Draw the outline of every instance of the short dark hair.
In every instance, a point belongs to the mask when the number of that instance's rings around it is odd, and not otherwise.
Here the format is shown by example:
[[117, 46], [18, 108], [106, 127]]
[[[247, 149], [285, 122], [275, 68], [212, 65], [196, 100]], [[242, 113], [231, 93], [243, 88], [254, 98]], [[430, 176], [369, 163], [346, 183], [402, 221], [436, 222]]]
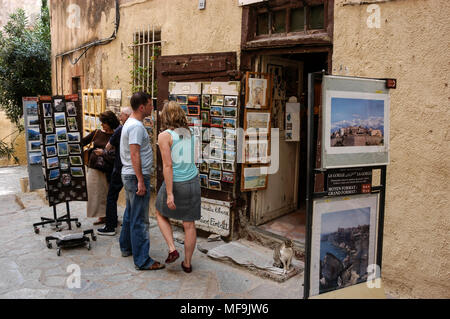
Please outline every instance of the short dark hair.
[[99, 117], [100, 121], [104, 124], [108, 124], [112, 130], [115, 130], [120, 124], [120, 122], [114, 112], [113, 112], [109, 110], [108, 111], [101, 113]]
[[142, 92], [137, 92], [132, 95], [130, 102], [132, 108], [135, 112], [141, 105], [147, 105], [149, 99], [150, 101], [151, 99], [150, 95], [145, 92], [140, 91]]

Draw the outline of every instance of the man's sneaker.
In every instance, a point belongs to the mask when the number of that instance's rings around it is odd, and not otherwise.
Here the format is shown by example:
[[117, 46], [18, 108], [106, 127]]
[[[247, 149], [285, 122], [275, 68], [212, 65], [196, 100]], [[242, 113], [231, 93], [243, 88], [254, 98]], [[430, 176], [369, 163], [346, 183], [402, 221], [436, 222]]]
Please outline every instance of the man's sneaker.
[[115, 229], [109, 229], [105, 226], [102, 228], [97, 229], [97, 231], [98, 235], [107, 236], [112, 236], [116, 235]]

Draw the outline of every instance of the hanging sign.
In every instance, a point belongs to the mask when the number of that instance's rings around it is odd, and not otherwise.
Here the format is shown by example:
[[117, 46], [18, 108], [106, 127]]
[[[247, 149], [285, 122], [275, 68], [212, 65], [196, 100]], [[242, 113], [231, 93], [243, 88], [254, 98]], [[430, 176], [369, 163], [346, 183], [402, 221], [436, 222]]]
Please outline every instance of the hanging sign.
[[366, 194], [371, 193], [372, 179], [372, 168], [359, 167], [361, 168], [348, 168], [329, 170], [328, 175], [328, 196], [341, 196], [359, 194]]

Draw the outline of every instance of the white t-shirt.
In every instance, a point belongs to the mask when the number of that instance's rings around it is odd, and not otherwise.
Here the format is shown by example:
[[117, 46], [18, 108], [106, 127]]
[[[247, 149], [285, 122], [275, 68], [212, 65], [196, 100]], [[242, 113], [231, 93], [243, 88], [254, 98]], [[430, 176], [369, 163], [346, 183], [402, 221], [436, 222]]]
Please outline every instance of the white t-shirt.
[[123, 127], [120, 144], [120, 152], [121, 160], [123, 165], [122, 170], [122, 175], [136, 175], [133, 168], [131, 160], [130, 145], [140, 145], [140, 152], [142, 172], [143, 175], [150, 175], [153, 164], [153, 152], [147, 131], [142, 122], [133, 118], [129, 118]]

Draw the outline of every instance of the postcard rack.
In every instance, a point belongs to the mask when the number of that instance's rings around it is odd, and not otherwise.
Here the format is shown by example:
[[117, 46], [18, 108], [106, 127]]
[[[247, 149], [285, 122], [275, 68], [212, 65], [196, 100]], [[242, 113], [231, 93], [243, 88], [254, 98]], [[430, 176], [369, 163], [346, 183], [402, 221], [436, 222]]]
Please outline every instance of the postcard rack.
[[[330, 202], [329, 207], [334, 205], [334, 201], [339, 200], [348, 202], [355, 198], [361, 198], [361, 196], [376, 196], [377, 205], [376, 212], [377, 217], [371, 220], [370, 227], [374, 224], [375, 230], [371, 235], [374, 239], [372, 245], [374, 254], [372, 261], [369, 265], [378, 265], [378, 270], [375, 277], [379, 278], [381, 274], [384, 222], [386, 187], [386, 177], [387, 165], [379, 165], [360, 167], [344, 168], [350, 170], [358, 170], [363, 169], [366, 171], [377, 170], [379, 179], [378, 185], [373, 185], [364, 191], [349, 195], [333, 195], [330, 191], [329, 181], [336, 169], [331, 169], [321, 168], [320, 158], [320, 152], [318, 148], [323, 147], [320, 142], [321, 127], [320, 114], [314, 114], [314, 108], [318, 103], [316, 100], [314, 89], [316, 85], [322, 85], [324, 73], [317, 73], [310, 73], [308, 77], [308, 112], [307, 125], [308, 129], [307, 148], [307, 174], [306, 197], [306, 225], [304, 297], [306, 299], [329, 291], [318, 289], [321, 284], [318, 280], [323, 280], [321, 270], [325, 263], [321, 261], [323, 253], [317, 243], [322, 241], [325, 232], [323, 227], [328, 224], [314, 220], [314, 216], [324, 216], [314, 214], [318, 211], [319, 203]], [[346, 286], [341, 286], [330, 290], [336, 290]], [[357, 80], [361, 78], [351, 78]]]

